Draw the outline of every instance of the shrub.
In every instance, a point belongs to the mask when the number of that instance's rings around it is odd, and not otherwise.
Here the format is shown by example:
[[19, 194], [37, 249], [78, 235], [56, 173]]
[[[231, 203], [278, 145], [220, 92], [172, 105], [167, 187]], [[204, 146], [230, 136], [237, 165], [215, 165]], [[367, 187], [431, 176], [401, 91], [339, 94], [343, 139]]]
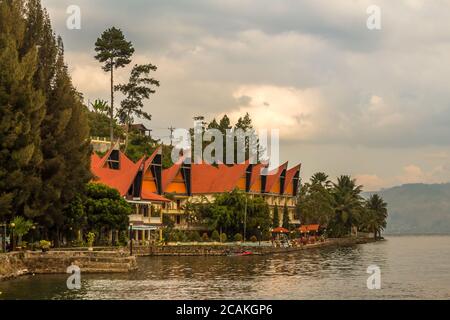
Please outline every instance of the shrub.
[[254, 234], [250, 239], [251, 242], [257, 242], [258, 240], [256, 236]]
[[200, 235], [198, 231], [192, 231], [190, 235], [190, 240], [193, 241], [198, 242], [202, 241], [202, 237]]
[[214, 230], [211, 236], [211, 238], [212, 240], [217, 242], [220, 241], [220, 236], [218, 231], [216, 230]]
[[224, 233], [223, 232], [220, 236], [220, 241], [223, 243], [227, 242], [227, 235]]
[[88, 247], [92, 247], [95, 240], [95, 234], [93, 232], [89, 232], [87, 235], [87, 241]]
[[205, 242], [209, 241], [209, 238], [207, 233], [205, 233], [207, 232], [203, 233], [202, 238], [203, 241]]
[[187, 236], [183, 231], [179, 230], [175, 230], [172, 232], [171, 241], [182, 242], [184, 242], [188, 241], [188, 237]]
[[51, 242], [46, 240], [41, 240], [39, 243], [40, 248], [44, 250], [46, 250], [50, 249], [51, 245]]
[[234, 241], [239, 242], [243, 240], [243, 238], [241, 234], [239, 233], [238, 233], [234, 235]]

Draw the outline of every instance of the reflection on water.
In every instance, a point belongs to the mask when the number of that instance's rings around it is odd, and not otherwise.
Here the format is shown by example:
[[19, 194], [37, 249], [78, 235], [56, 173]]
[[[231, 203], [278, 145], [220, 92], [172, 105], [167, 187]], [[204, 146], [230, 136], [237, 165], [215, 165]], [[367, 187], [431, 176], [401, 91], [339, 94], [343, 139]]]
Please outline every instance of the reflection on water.
[[[139, 259], [139, 271], [129, 274], [82, 275], [82, 290], [72, 291], [66, 288], [66, 275], [29, 276], [0, 283], [1, 299], [199, 299], [391, 299], [395, 298], [404, 299], [427, 298], [432, 299], [450, 299], [450, 236], [406, 236], [404, 237], [389, 237], [387, 241], [348, 247], [313, 249], [295, 253], [266, 256], [225, 257], [148, 257]], [[366, 286], [367, 275], [366, 270], [368, 266], [375, 264], [381, 268], [382, 284], [381, 290], [368, 290]]]

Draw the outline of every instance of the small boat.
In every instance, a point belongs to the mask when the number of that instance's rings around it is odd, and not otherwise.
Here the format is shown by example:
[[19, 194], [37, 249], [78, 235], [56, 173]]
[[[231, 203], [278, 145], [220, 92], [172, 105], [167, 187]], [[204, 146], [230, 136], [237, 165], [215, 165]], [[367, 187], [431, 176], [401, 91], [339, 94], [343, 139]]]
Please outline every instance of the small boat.
[[253, 252], [249, 251], [245, 251], [241, 253], [236, 254], [238, 255], [236, 256], [244, 256], [253, 255]]

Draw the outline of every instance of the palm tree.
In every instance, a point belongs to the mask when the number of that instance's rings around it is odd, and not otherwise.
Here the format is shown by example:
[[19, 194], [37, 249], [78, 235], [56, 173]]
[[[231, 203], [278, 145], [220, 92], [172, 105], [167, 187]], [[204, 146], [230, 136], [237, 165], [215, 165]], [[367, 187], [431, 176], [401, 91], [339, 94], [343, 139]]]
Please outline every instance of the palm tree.
[[377, 194], [373, 194], [366, 202], [366, 207], [369, 211], [373, 212], [376, 223], [376, 228], [374, 229], [375, 237], [381, 237], [381, 231], [386, 228], [388, 212], [387, 209], [387, 204], [382, 198], [382, 197]]
[[107, 115], [106, 114], [108, 113], [110, 106], [109, 108], [108, 102], [104, 100], [96, 99], [95, 101], [90, 103], [91, 107], [93, 108], [94, 112]]
[[310, 181], [311, 185], [314, 185], [319, 184], [324, 187], [327, 188], [331, 187], [332, 184], [330, 180], [329, 181], [329, 177], [326, 173], [322, 172], [317, 172], [311, 176]]
[[334, 230], [340, 235], [346, 234], [353, 226], [357, 224], [363, 210], [363, 199], [361, 195], [362, 190], [362, 186], [356, 184], [356, 180], [347, 175], [344, 175], [337, 178], [337, 183], [333, 183], [333, 188], [331, 192], [333, 201], [333, 205], [335, 212]]

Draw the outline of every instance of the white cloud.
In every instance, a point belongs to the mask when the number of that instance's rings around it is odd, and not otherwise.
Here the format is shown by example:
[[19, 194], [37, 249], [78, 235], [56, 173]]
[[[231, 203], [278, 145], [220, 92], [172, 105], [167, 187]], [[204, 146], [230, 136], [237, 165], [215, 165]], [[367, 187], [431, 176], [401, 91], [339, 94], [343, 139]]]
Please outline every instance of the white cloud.
[[255, 128], [262, 129], [279, 129], [281, 137], [285, 139], [307, 140], [316, 135], [320, 129], [318, 121], [318, 117], [320, 117], [322, 99], [320, 93], [317, 89], [309, 89], [301, 90], [290, 87], [280, 87], [268, 85], [250, 85], [248, 86], [242, 86], [233, 92], [233, 97], [237, 100], [242, 100], [243, 96], [248, 99], [247, 103], [243, 105], [239, 105], [236, 110], [229, 113], [229, 117], [235, 121], [245, 113], [249, 113], [253, 121]]

